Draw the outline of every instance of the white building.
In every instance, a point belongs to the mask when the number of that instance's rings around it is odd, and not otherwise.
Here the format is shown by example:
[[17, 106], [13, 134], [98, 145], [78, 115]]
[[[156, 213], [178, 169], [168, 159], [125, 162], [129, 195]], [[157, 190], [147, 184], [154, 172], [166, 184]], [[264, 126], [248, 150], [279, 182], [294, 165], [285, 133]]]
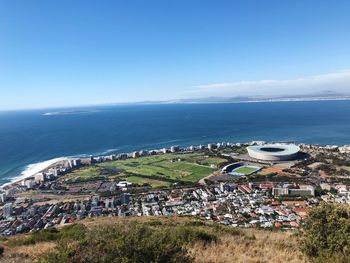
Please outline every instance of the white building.
[[27, 179], [22, 181], [22, 185], [28, 188], [29, 189], [31, 189], [34, 185], [35, 183], [33, 179]]
[[38, 173], [34, 175], [34, 179], [36, 183], [40, 183], [45, 181], [45, 177], [44, 173]]
[[137, 151], [136, 151], [132, 153], [132, 158], [136, 158], [140, 156], [140, 153]]
[[339, 147], [339, 152], [342, 153], [350, 153], [350, 145], [345, 145], [341, 147]]
[[165, 148], [164, 148], [160, 151], [165, 154], [169, 151]]
[[6, 194], [4, 193], [0, 193], [0, 200], [3, 204], [5, 202], [6, 198]]
[[208, 144], [207, 147], [210, 151], [216, 149], [217, 145], [213, 144]]
[[175, 153], [179, 151], [179, 146], [171, 146], [170, 151], [173, 153]]

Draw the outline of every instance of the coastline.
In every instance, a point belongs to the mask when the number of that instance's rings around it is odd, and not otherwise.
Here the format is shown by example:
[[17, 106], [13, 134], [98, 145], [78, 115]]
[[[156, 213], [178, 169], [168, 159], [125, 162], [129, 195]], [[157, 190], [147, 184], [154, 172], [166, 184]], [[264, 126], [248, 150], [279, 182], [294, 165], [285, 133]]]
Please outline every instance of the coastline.
[[[46, 172], [52, 168], [63, 165], [66, 162], [75, 159], [82, 159], [87, 158], [92, 155], [86, 154], [80, 154], [78, 155], [62, 157], [58, 157], [40, 162], [27, 165], [23, 169], [19, 175], [9, 179], [10, 181], [6, 183], [0, 185], [0, 189], [3, 189], [8, 188], [14, 185], [19, 184], [23, 181], [33, 176], [38, 173]], [[97, 154], [93, 155], [94, 156], [106, 156], [110, 153], [115, 152], [119, 149], [116, 148], [114, 149], [108, 149]]]
[[[55, 168], [66, 165], [68, 161], [77, 160], [82, 160], [87, 158], [88, 156], [96, 158], [107, 158], [111, 156], [107, 154], [110, 153], [115, 152], [119, 149], [109, 149], [98, 154], [96, 155], [92, 155], [84, 154], [75, 156], [65, 157], [59, 157], [44, 161], [33, 164], [27, 165], [25, 169], [21, 173], [19, 176], [14, 177], [7, 183], [0, 185], [0, 189], [3, 190], [10, 188], [16, 185], [20, 184], [27, 179], [33, 177], [35, 174], [48, 172], [50, 169]], [[326, 147], [330, 145], [322, 144], [308, 144], [300, 142], [299, 141], [298, 145], [314, 145]], [[162, 145], [160, 149], [155, 151], [162, 151], [163, 147], [167, 147], [166, 145]], [[134, 152], [127, 152], [126, 155], [131, 156]], [[253, 142], [245, 142], [243, 143], [237, 143], [240, 144], [249, 144]], [[347, 145], [338, 145], [334, 144], [333, 146], [339, 147]], [[189, 145], [183, 147], [187, 148], [190, 147]], [[288, 142], [279, 142], [283, 144]], [[262, 142], [267, 143], [264, 141], [257, 141]], [[143, 151], [143, 149], [139, 151]]]
[[37, 163], [28, 165], [21, 173], [19, 176], [16, 176], [10, 179], [11, 181], [2, 185], [0, 185], [0, 189], [4, 189], [20, 183], [25, 180], [33, 176], [38, 173], [44, 172], [56, 166], [65, 161], [67, 161], [71, 159], [68, 157], [59, 157], [57, 158], [56, 158]]
[[[101, 109], [98, 115], [70, 116], [66, 118], [46, 118], [41, 111], [1, 115], [3, 122], [2, 131], [6, 139], [1, 141], [0, 145], [2, 149], [0, 170], [1, 180], [0, 187], [19, 182], [34, 174], [33, 169], [37, 172], [44, 170], [58, 157], [65, 158], [87, 158], [91, 155], [96, 156], [154, 148], [167, 147], [175, 144], [182, 146], [193, 144], [206, 143], [213, 141], [226, 141], [237, 142], [257, 140], [315, 144], [323, 145], [328, 144], [337, 145], [350, 144], [348, 131], [350, 127], [350, 117], [346, 114], [350, 109], [350, 104], [346, 102], [340, 102], [314, 104], [310, 103], [282, 104], [268, 103], [264, 105], [253, 102], [240, 105], [210, 106], [202, 105], [197, 107], [187, 106], [156, 108], [151, 107], [127, 108], [111, 108]], [[28, 123], [36, 125], [29, 128]]]

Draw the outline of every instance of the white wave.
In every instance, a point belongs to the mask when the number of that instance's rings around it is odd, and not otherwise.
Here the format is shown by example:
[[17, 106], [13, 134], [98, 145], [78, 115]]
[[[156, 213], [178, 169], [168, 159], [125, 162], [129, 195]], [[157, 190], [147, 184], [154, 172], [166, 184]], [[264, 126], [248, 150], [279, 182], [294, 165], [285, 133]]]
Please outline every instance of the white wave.
[[106, 155], [110, 153], [116, 152], [120, 149], [116, 148], [114, 149], [109, 149], [104, 151], [97, 154], [95, 155]]
[[72, 155], [65, 158], [69, 159], [84, 158], [89, 158], [91, 156], [97, 157], [98, 156], [105, 156], [111, 153], [115, 153], [121, 149], [115, 148], [112, 149], [110, 149], [102, 151], [90, 153], [78, 154]]
[[60, 161], [68, 160], [71, 158], [65, 157], [59, 157], [61, 158], [56, 158], [38, 163], [27, 165], [29, 166], [26, 166], [25, 170], [21, 172], [22, 173], [18, 176], [11, 178], [11, 182], [4, 184], [0, 187], [4, 187], [10, 184], [20, 181], [24, 179], [32, 176], [44, 170], [54, 164]]

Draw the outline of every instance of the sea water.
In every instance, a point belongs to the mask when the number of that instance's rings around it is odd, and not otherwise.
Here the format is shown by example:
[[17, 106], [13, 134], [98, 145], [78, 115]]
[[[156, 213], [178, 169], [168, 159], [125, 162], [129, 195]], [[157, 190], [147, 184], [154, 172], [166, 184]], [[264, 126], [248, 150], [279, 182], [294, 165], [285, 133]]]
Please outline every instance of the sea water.
[[75, 156], [100, 155], [146, 149], [153, 149], [176, 145], [185, 146], [203, 144], [211, 142], [244, 142], [256, 140], [313, 143], [318, 144], [350, 144], [350, 101], [313, 101], [311, 102], [278, 102], [256, 103], [218, 104], [184, 104], [128, 105], [89, 107], [82, 108], [0, 112], [0, 185], [9, 182], [19, 176], [24, 176], [38, 171], [59, 158]]

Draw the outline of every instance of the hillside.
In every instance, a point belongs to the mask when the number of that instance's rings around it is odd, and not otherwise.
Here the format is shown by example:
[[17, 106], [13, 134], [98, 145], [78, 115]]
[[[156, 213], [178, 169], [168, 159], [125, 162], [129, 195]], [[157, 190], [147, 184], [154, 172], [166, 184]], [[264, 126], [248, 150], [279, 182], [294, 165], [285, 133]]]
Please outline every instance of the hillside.
[[62, 227], [58, 230], [52, 229], [29, 234], [15, 236], [1, 242], [4, 252], [1, 262], [7, 263], [14, 262], [99, 262], [148, 262], [152, 259], [159, 260], [153, 262], [194, 262], [198, 263], [231, 262], [276, 262], [308, 262], [299, 250], [297, 235], [285, 232], [275, 232], [259, 230], [237, 229], [189, 218], [130, 218], [105, 217], [84, 220], [75, 225]]

